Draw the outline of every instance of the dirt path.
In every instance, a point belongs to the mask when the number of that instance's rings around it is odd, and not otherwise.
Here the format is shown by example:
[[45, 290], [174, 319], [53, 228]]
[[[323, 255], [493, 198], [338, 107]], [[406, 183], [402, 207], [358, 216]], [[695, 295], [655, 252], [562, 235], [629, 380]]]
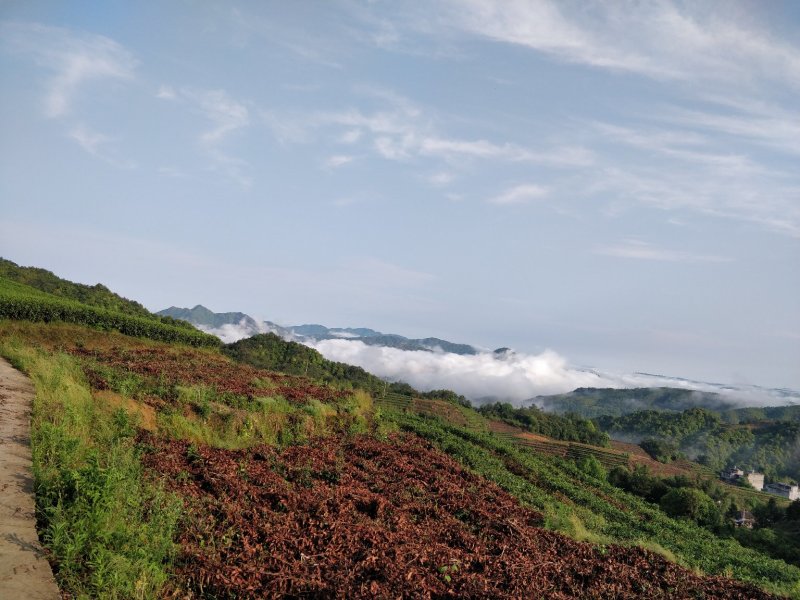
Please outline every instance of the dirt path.
[[50, 566], [42, 551], [35, 527], [33, 481], [31, 468], [30, 431], [30, 411], [34, 391], [30, 380], [0, 357], [0, 599], [57, 600], [60, 596]]

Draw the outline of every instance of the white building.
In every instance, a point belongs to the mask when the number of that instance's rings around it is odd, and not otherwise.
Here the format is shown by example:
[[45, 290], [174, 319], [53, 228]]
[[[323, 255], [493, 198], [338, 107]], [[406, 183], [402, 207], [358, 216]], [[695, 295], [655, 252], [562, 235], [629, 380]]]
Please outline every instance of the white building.
[[723, 480], [733, 484], [737, 483], [741, 479], [746, 479], [754, 489], [761, 491], [764, 487], [764, 474], [753, 471], [745, 472], [737, 467], [735, 465], [734, 467], [722, 472], [721, 477]]
[[800, 487], [797, 485], [782, 483], [778, 482], [769, 484], [764, 487], [765, 492], [781, 496], [793, 501], [800, 499]]

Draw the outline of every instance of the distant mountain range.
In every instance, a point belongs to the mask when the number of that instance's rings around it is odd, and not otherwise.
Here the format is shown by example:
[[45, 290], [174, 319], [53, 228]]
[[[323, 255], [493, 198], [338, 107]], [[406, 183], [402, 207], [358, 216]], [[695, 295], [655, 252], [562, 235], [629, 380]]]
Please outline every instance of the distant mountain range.
[[259, 321], [244, 313], [238, 312], [215, 313], [200, 304], [192, 308], [171, 307], [160, 311], [156, 314], [186, 321], [206, 332], [217, 336], [227, 343], [262, 333], [272, 332], [288, 339], [320, 341], [334, 339], [344, 339], [362, 342], [367, 345], [389, 347], [405, 350], [442, 351], [462, 355], [474, 355], [480, 352], [477, 348], [467, 344], [456, 343], [433, 337], [413, 339], [401, 335], [384, 333], [368, 328], [331, 328], [318, 324], [307, 324], [292, 326], [282, 326], [270, 321]]

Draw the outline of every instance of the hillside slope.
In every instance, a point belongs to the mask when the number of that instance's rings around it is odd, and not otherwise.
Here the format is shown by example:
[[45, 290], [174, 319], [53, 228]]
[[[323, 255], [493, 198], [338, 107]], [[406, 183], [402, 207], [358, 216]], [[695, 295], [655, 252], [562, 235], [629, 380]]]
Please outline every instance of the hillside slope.
[[[654, 505], [629, 494], [566, 459], [494, 434], [488, 421], [444, 391], [426, 400], [404, 385], [392, 389], [365, 371], [354, 373], [272, 336], [229, 347], [193, 347], [163, 337], [184, 329], [59, 298], [8, 280], [0, 280], [0, 353], [29, 374], [37, 387], [31, 426], [38, 519], [62, 592], [72, 596], [149, 597], [278, 597], [286, 594], [360, 597], [435, 596], [511, 597], [529, 593], [531, 585], [552, 598], [718, 597], [765, 598], [777, 593], [800, 598], [800, 570], [686, 521], [672, 519]], [[282, 364], [294, 374], [265, 369], [260, 364]], [[135, 337], [122, 334], [131, 323], [142, 324]], [[374, 384], [377, 404], [365, 389]], [[75, 322], [56, 322], [65, 315]]]
[[[362, 596], [426, 588], [433, 594], [468, 593], [485, 588], [485, 598], [532, 577], [557, 597], [588, 597], [595, 588], [608, 597], [638, 597], [646, 588], [655, 596], [768, 597], [763, 593], [730, 580], [700, 578], [650, 552], [614, 544], [644, 544], [707, 573], [726, 573], [788, 593], [800, 586], [800, 571], [714, 536], [690, 524], [675, 522], [645, 503], [582, 473], [570, 462], [509, 445], [489, 434], [399, 412], [376, 413], [367, 396], [317, 386], [304, 379], [239, 365], [215, 351], [178, 347], [70, 325], [0, 322], [0, 350], [30, 371], [39, 387], [85, 389], [96, 420], [106, 414], [110, 424], [70, 434], [77, 440], [111, 426], [108, 437], [82, 443], [112, 444], [104, 454], [75, 457], [82, 490], [60, 509], [68, 512], [61, 519], [45, 518], [46, 527], [69, 527], [69, 513], [85, 511], [82, 493], [105, 495], [89, 483], [95, 459], [104, 473], [112, 473], [120, 444], [143, 453], [143, 491], [151, 480], [181, 503], [184, 519], [171, 521], [180, 561], [159, 559], [165, 570], [160, 589], [215, 590], [218, 595], [268, 596], [273, 589]], [[78, 591], [81, 581], [93, 581], [94, 563], [56, 558], [61, 584]], [[62, 480], [57, 465], [39, 468], [46, 496], [38, 498], [44, 516], [48, 498], [63, 497], [72, 479]], [[531, 557], [510, 572], [494, 561], [495, 548]], [[75, 410], [38, 409], [35, 417], [60, 428], [69, 426], [59, 420]], [[86, 552], [100, 544], [118, 565], [126, 550], [106, 547], [111, 538], [92, 538]], [[136, 517], [145, 529], [168, 518], [170, 502], [163, 499], [165, 516]], [[580, 544], [540, 528], [542, 524], [594, 542]], [[40, 372], [58, 362], [72, 384]], [[507, 517], [493, 518], [499, 506], [507, 506]], [[58, 453], [40, 455], [40, 460], [61, 460]], [[138, 421], [144, 433], [125, 428]], [[88, 526], [78, 519], [75, 536]], [[455, 484], [453, 500], [444, 491]], [[360, 576], [340, 578], [349, 569]], [[129, 509], [113, 503], [115, 513]], [[648, 573], [647, 582], [633, 572]]]

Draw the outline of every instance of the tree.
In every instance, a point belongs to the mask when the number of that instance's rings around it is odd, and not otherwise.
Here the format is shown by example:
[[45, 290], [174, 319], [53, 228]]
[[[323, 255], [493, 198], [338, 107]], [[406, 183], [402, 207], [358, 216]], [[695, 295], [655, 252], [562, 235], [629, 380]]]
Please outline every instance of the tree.
[[716, 503], [706, 494], [700, 490], [693, 488], [674, 488], [668, 492], [661, 498], [660, 505], [663, 511], [674, 518], [685, 517], [690, 519], [705, 527], [716, 527], [722, 523], [722, 517]]
[[599, 461], [593, 456], [588, 456], [578, 461], [578, 468], [583, 472], [598, 479], [605, 480], [607, 476], [607, 471]]

